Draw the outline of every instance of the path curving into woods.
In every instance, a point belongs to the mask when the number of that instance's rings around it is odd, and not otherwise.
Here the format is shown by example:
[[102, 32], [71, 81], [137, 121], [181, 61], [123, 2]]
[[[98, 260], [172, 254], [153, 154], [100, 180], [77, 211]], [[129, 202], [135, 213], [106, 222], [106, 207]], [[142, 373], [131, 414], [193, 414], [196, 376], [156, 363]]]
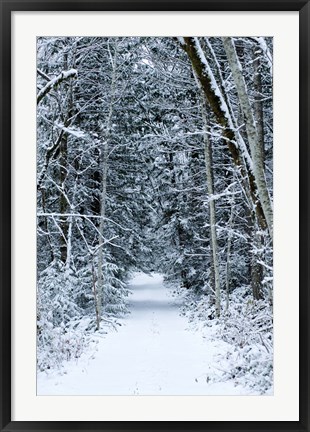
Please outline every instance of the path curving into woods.
[[75, 364], [70, 364], [68, 372], [62, 375], [55, 373], [48, 374], [42, 373], [38, 374], [37, 387], [37, 395], [221, 395], [245, 394], [243, 388], [234, 386], [233, 382], [211, 382], [207, 378], [214, 374], [214, 366], [216, 355], [224, 346], [221, 341], [209, 341], [203, 338], [199, 331], [194, 332], [188, 329], [188, 321], [186, 317], [180, 316], [178, 303], [164, 286], [160, 275], [149, 276], [142, 274], [137, 274], [131, 284], [132, 294], [130, 298], [131, 313], [123, 321], [117, 332], [112, 331], [103, 338], [99, 338], [98, 351], [93, 359], [82, 359]]

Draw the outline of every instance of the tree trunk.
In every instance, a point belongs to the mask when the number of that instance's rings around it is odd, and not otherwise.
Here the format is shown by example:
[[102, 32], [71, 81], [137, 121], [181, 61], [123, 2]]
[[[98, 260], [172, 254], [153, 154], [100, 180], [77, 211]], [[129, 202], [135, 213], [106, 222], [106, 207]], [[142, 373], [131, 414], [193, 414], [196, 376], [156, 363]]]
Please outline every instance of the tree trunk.
[[[63, 133], [60, 148], [60, 187], [63, 192], [60, 196], [60, 214], [66, 214], [68, 209], [69, 204], [65, 192], [65, 183], [68, 173], [68, 133]], [[61, 254], [61, 259], [63, 263], [67, 263], [68, 253], [68, 239], [69, 221], [67, 217], [62, 219], [60, 226], [63, 234], [61, 237], [61, 244], [60, 248]], [[68, 93], [67, 114], [67, 118], [71, 118], [73, 110], [73, 88], [71, 84]], [[65, 62], [67, 62], [67, 58], [65, 56]]]
[[[253, 55], [254, 81], [255, 95], [253, 107], [254, 107], [254, 113], [260, 157], [264, 164], [265, 159], [264, 140], [264, 125], [263, 127], [264, 118], [263, 105], [261, 101], [262, 93], [262, 85], [260, 69], [261, 67], [260, 55], [256, 55], [257, 49], [256, 45], [253, 49]], [[263, 267], [259, 262], [259, 260], [263, 260], [262, 247], [262, 237], [259, 233], [255, 222], [254, 220], [253, 225], [252, 251], [251, 266], [251, 282], [253, 297], [256, 300], [263, 298], [262, 287], [262, 283], [264, 275]]]
[[232, 73], [238, 95], [239, 100], [243, 113], [251, 155], [253, 162], [253, 172], [258, 192], [258, 196], [262, 206], [263, 211], [271, 238], [273, 235], [273, 212], [271, 202], [266, 183], [263, 160], [261, 156], [261, 147], [259, 141], [259, 137], [255, 125], [255, 121], [251, 107], [245, 81], [242, 72], [241, 66], [238, 59], [232, 39], [229, 37], [222, 38], [227, 57]]
[[[65, 182], [67, 175], [67, 142], [68, 138], [67, 134], [64, 134], [60, 146], [59, 171], [59, 177], [60, 187], [63, 191]], [[68, 226], [68, 222], [67, 217], [62, 217], [60, 223], [61, 234], [60, 237], [60, 251], [61, 261], [66, 264], [67, 256], [67, 242]], [[59, 214], [66, 214], [68, 209], [68, 204], [64, 193], [60, 192], [59, 203]]]
[[210, 225], [211, 237], [212, 250], [213, 264], [214, 273], [215, 295], [215, 302], [216, 316], [219, 317], [221, 309], [221, 302], [220, 279], [218, 256], [218, 249], [216, 229], [216, 220], [215, 201], [213, 198], [214, 191], [212, 171], [212, 152], [211, 145], [208, 133], [208, 125], [207, 112], [204, 101], [202, 98], [201, 108], [202, 106], [202, 113], [204, 129], [204, 149], [205, 163], [207, 182], [207, 186], [209, 198]]
[[104, 260], [103, 253], [104, 226], [105, 222], [106, 204], [106, 189], [107, 183], [108, 161], [108, 150], [109, 148], [107, 140], [104, 142], [102, 155], [100, 159], [100, 164], [102, 167], [102, 176], [101, 195], [100, 222], [99, 226], [98, 253], [98, 288], [97, 292], [98, 298], [98, 306], [99, 316], [101, 316], [101, 310], [104, 299], [103, 274], [103, 264]]
[[103, 251], [104, 227], [105, 223], [106, 205], [107, 179], [109, 150], [109, 143], [114, 102], [115, 98], [117, 63], [117, 47], [115, 44], [114, 49], [114, 57], [110, 54], [112, 70], [111, 87], [111, 94], [108, 114], [105, 123], [102, 127], [102, 136], [103, 146], [101, 150], [100, 164], [102, 168], [101, 198], [100, 218], [98, 246], [98, 282], [97, 286], [98, 306], [99, 320], [101, 317], [101, 311], [104, 300], [103, 271], [104, 256]]
[[256, 46], [253, 50], [253, 54], [254, 60], [253, 64], [254, 68], [254, 85], [255, 89], [254, 110], [254, 115], [256, 122], [256, 127], [259, 147], [261, 154], [260, 156], [263, 161], [265, 160], [264, 139], [264, 129], [263, 125], [264, 119], [263, 105], [261, 100], [262, 96], [262, 84], [261, 75], [260, 71], [261, 65], [260, 57], [256, 53], [257, 49]]
[[96, 327], [98, 331], [100, 328], [100, 311], [98, 294], [96, 284], [95, 268], [94, 263], [94, 259], [92, 256], [92, 279], [93, 291], [95, 308], [96, 322]]
[[[222, 134], [227, 144], [236, 166], [240, 168], [241, 177], [246, 196], [250, 198], [252, 204], [252, 208], [256, 215], [262, 229], [267, 229], [267, 223], [260, 200], [257, 189], [257, 185], [252, 171], [251, 162], [250, 160], [243, 161], [243, 157], [237, 144], [244, 144], [240, 141], [238, 132], [235, 130], [233, 122], [230, 117], [229, 110], [208, 64], [202, 51], [201, 47], [197, 38], [183, 37], [184, 43], [181, 45], [187, 54], [192, 65], [194, 73], [197, 77], [207, 101], [216, 119], [223, 130]], [[245, 154], [247, 149], [243, 149]], [[247, 183], [245, 179], [249, 179]]]
[[[43, 226], [46, 233], [47, 239], [50, 249], [50, 254], [51, 254], [50, 258], [50, 262], [52, 262], [54, 259], [55, 258], [53, 249], [52, 244], [50, 232], [49, 227], [48, 219], [45, 215], [45, 217], [43, 217]], [[41, 195], [42, 209], [45, 214], [46, 211], [46, 190], [42, 188]]]
[[228, 227], [227, 246], [226, 269], [226, 310], [228, 310], [229, 306], [230, 284], [231, 273], [230, 264], [231, 250], [233, 234], [232, 230], [233, 226], [234, 212], [234, 201], [233, 196], [232, 194], [231, 203], [231, 211], [228, 223]]
[[[69, 215], [68, 220], [68, 225], [67, 246], [66, 268], [66, 271], [69, 271], [72, 259], [72, 237], [73, 221], [73, 217]], [[74, 191], [73, 189], [72, 199], [70, 203], [71, 204], [70, 213], [74, 212], [75, 199], [76, 195], [77, 187], [77, 178], [75, 178]]]
[[251, 264], [251, 282], [253, 298], [256, 300], [262, 299], [263, 297], [261, 288], [262, 288], [263, 271], [263, 267], [259, 262], [261, 258], [261, 253], [262, 243], [260, 234], [256, 231], [253, 235], [252, 251]]

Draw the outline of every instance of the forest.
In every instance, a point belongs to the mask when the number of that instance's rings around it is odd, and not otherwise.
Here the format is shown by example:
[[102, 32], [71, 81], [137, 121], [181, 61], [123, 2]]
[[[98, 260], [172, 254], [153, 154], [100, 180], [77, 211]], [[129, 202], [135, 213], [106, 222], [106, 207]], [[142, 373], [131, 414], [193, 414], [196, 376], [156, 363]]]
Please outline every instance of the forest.
[[90, 350], [96, 336], [115, 331], [130, 313], [131, 281], [135, 274], [162, 275], [164, 285], [180, 303], [179, 312], [196, 331], [208, 331], [208, 338], [224, 342], [230, 349], [221, 353], [226, 366], [206, 380], [234, 381], [255, 394], [271, 394], [273, 383], [273, 87], [272, 79], [273, 41], [271, 37], [37, 37], [37, 373], [47, 374], [63, 368], [67, 361], [77, 360]]

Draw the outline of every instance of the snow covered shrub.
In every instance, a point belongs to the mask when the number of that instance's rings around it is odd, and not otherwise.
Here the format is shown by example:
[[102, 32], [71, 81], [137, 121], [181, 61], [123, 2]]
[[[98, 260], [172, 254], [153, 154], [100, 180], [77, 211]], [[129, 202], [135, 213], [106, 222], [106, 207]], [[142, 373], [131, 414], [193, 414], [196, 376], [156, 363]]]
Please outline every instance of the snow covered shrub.
[[68, 360], [72, 358], [78, 358], [81, 354], [85, 346], [85, 335], [79, 331], [75, 331], [70, 328], [71, 322], [81, 316], [81, 310], [77, 305], [75, 301], [75, 289], [78, 281], [71, 271], [66, 270], [63, 264], [59, 261], [54, 261], [48, 268], [41, 273], [38, 279], [37, 298], [37, 360], [39, 369], [43, 370], [60, 367], [64, 360]]
[[260, 394], [269, 393], [273, 386], [273, 358], [272, 353], [268, 352], [266, 353], [261, 345], [254, 345], [250, 346], [248, 345], [243, 348], [236, 351], [237, 355], [231, 357], [231, 368], [228, 373], [225, 373], [227, 379], [233, 379], [238, 384], [243, 384], [254, 389]]
[[104, 276], [103, 280], [104, 290], [104, 296], [103, 300], [104, 306], [104, 310], [107, 314], [111, 315], [116, 316], [128, 313], [127, 305], [125, 299], [128, 295], [129, 292], [127, 288], [126, 277], [125, 271], [116, 265], [110, 262], [105, 262], [104, 267]]
[[85, 350], [87, 342], [85, 335], [78, 331], [71, 331], [67, 328], [50, 326], [44, 328], [44, 331], [40, 332], [38, 336], [37, 355], [37, 359], [38, 369], [41, 371], [53, 369], [60, 369], [65, 361], [79, 358]]
[[61, 261], [53, 261], [50, 266], [45, 269], [39, 276], [38, 281], [38, 288], [37, 292], [38, 298], [38, 325], [40, 328], [40, 321], [44, 316], [54, 326], [59, 326], [64, 325], [71, 319], [81, 314], [81, 310], [77, 305], [75, 299], [76, 291], [76, 287], [79, 281], [73, 273], [71, 269], [67, 270]]
[[272, 332], [273, 326], [272, 309], [266, 300], [253, 301], [252, 296], [247, 295], [247, 290], [246, 286], [241, 288], [237, 289], [232, 293], [229, 308], [227, 311], [223, 311], [221, 320], [222, 336], [223, 340], [229, 342], [232, 340], [241, 348], [248, 344], [260, 344], [265, 347], [266, 352], [272, 350]]
[[231, 368], [227, 376], [245, 384], [263, 394], [270, 391], [273, 385], [273, 327], [272, 308], [267, 300], [254, 301], [250, 296], [246, 296], [247, 289], [244, 287], [238, 289], [233, 292], [229, 310], [223, 313], [218, 326], [218, 333], [223, 340], [235, 346], [235, 354], [230, 358]]
[[272, 307], [268, 300], [253, 301], [249, 287], [245, 286], [234, 290], [230, 297], [229, 310], [222, 304], [221, 318], [216, 318], [214, 305], [207, 295], [200, 295], [188, 290], [180, 290], [179, 294], [184, 298], [182, 312], [187, 316], [193, 328], [203, 328], [211, 339], [224, 341], [223, 351], [214, 361], [214, 380], [218, 381], [233, 380], [235, 385], [239, 384], [258, 394], [271, 394], [273, 386], [273, 316]]
[[76, 296], [76, 301], [78, 306], [83, 310], [83, 314], [89, 316], [94, 316], [95, 310], [94, 300], [93, 285], [93, 275], [92, 271], [93, 271], [91, 263], [91, 257], [88, 257], [89, 261], [85, 264], [81, 265], [77, 272], [77, 276], [79, 280], [79, 283], [77, 287]]

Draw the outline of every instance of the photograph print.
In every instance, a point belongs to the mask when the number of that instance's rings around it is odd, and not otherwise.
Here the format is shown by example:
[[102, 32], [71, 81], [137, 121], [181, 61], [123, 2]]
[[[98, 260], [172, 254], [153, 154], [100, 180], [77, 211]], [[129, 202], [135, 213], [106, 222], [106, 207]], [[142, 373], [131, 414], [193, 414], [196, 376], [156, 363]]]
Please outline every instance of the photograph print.
[[259, 35], [255, 37], [37, 37], [37, 395], [142, 395], [273, 395], [273, 38]]

